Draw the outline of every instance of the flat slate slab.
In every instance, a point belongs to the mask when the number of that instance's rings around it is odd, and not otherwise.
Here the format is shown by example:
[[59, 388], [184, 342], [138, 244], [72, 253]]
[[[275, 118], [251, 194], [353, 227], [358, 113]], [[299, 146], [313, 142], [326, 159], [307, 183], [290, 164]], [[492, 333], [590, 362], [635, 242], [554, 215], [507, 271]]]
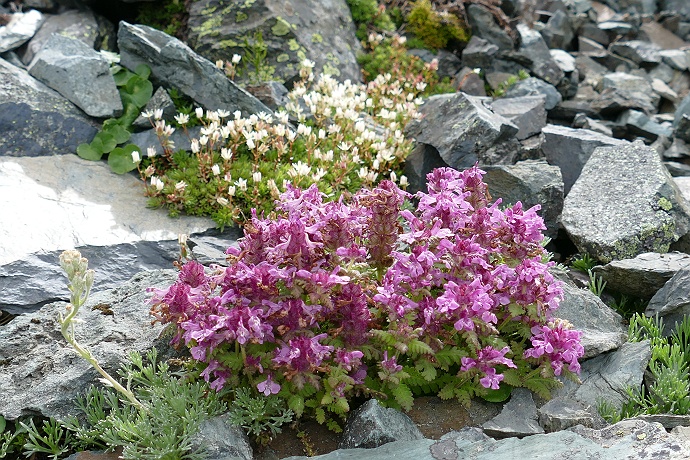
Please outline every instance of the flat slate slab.
[[183, 217], [174, 219], [169, 217], [164, 209], [148, 209], [141, 180], [130, 174], [120, 176], [112, 173], [106, 163], [83, 160], [74, 154], [43, 157], [0, 157], [0, 241], [0, 265], [5, 265], [36, 252], [72, 249], [85, 245], [104, 246], [141, 241], [176, 240], [180, 234], [200, 233], [216, 226], [212, 219]]

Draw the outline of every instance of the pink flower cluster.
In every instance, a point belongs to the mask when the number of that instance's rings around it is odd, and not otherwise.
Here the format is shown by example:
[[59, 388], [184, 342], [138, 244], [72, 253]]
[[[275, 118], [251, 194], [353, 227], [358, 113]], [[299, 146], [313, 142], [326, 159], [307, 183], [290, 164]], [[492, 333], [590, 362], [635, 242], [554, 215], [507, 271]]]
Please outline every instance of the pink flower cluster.
[[[483, 387], [496, 389], [503, 379], [502, 370], [515, 366], [513, 359], [521, 358], [539, 366], [547, 362], [558, 376], [565, 364], [572, 373], [579, 371], [578, 359], [583, 355], [578, 333], [552, 317], [563, 293], [549, 272], [542, 243], [544, 225], [535, 207], [525, 211], [519, 203], [501, 211], [500, 200], [492, 203], [478, 167], [462, 172], [443, 167], [428, 174], [428, 193], [418, 193], [417, 213], [400, 209], [409, 195], [387, 180], [373, 190], [359, 192], [350, 203], [325, 201], [315, 185], [304, 191], [289, 187], [277, 202], [277, 217], [263, 218], [254, 213], [237, 248], [229, 248], [230, 267], [207, 270], [195, 261], [184, 264], [176, 283], [164, 290], [155, 290], [152, 310], [161, 322], [177, 324], [176, 343], [185, 342], [194, 358], [207, 364], [202, 374], [218, 390], [230, 379], [248, 379], [262, 394], [277, 394], [287, 382], [297, 390], [308, 384], [321, 389], [327, 376], [346, 376], [332, 385], [332, 396], [340, 396], [363, 382], [368, 372], [375, 379], [377, 366], [391, 375], [402, 370], [406, 357], [401, 349], [381, 349], [373, 361], [365, 358], [364, 347], [372, 345], [372, 329], [381, 329], [419, 338], [437, 351], [446, 346], [460, 346], [468, 352], [457, 372], [475, 376]], [[530, 347], [518, 358], [500, 340], [501, 328], [509, 322], [521, 322], [531, 329]], [[228, 358], [233, 352], [241, 361]]]

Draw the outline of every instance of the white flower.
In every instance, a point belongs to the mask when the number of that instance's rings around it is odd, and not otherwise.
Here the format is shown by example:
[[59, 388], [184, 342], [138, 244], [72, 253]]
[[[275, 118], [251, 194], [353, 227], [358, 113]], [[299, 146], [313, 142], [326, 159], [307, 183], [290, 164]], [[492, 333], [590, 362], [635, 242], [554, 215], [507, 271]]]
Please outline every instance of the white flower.
[[140, 115], [144, 118], [146, 118], [147, 119], [152, 117], [153, 116], [153, 112], [151, 111], [142, 111]]
[[139, 163], [141, 160], [139, 151], [136, 151], [136, 150], [131, 153], [132, 161], [135, 163]]
[[152, 158], [156, 156], [156, 148], [152, 146], [151, 146], [147, 148], [147, 156], [148, 158]]
[[301, 65], [305, 68], [309, 69], [313, 69], [315, 65], [315, 62], [308, 59], [304, 59], [301, 63]]
[[408, 180], [406, 176], [405, 175], [401, 175], [400, 180], [400, 186], [402, 187], [406, 187], [408, 184]]
[[195, 110], [195, 114], [197, 118], [202, 119], [203, 117], [203, 112], [204, 114], [203, 108], [197, 107]]
[[338, 146], [339, 149], [344, 151], [348, 151], [350, 149], [350, 145], [349, 144], [345, 142], [341, 142]]
[[258, 183], [261, 182], [262, 178], [262, 173], [259, 171], [252, 173], [252, 176], [254, 183]]
[[234, 64], [238, 64], [241, 60], [241, 55], [237, 54], [234, 54], [232, 57], [231, 62]]
[[421, 92], [424, 91], [427, 85], [425, 82], [418, 82], [416, 85], [416, 89]]
[[224, 61], [222, 60], [217, 60], [215, 63], [215, 67], [220, 70], [222, 70], [224, 67]]
[[236, 181], [235, 180], [235, 185], [242, 191], [246, 191], [247, 189], [247, 181], [244, 179], [241, 178]]
[[197, 153], [200, 151], [200, 147], [199, 140], [195, 138], [191, 140], [191, 148], [192, 152], [196, 154]]
[[217, 197], [216, 199], [217, 203], [221, 205], [222, 206], [226, 206], [230, 203], [229, 202], [226, 198], [221, 197]]
[[157, 176], [152, 176], [151, 179], [151, 186], [155, 187], [158, 190], [156, 191], [161, 191], [164, 187], [164, 182], [160, 180]]
[[214, 175], [218, 176], [220, 173], [220, 168], [218, 164], [214, 164], [212, 167], [212, 171]]
[[178, 191], [183, 192], [185, 189], [187, 185], [186, 182], [182, 181], [179, 181], [179, 182], [175, 184], [175, 189]]
[[240, 119], [242, 115], [240, 110], [235, 110], [237, 111], [233, 112], [233, 115], [236, 120], [238, 120]]
[[396, 182], [397, 180], [397, 176], [395, 172], [393, 170], [390, 174], [390, 179], [392, 182]]
[[225, 118], [229, 117], [230, 113], [229, 111], [221, 109], [220, 109], [216, 112], [219, 118]]
[[174, 117], [175, 119], [178, 123], [179, 124], [183, 126], [187, 124], [189, 121], [189, 115], [180, 113]]
[[159, 120], [162, 119], [163, 115], [163, 109], [162, 109], [158, 108], [160, 109], [155, 109], [153, 113], [153, 116], [155, 120]]
[[327, 173], [323, 168], [318, 168], [316, 172], [312, 174], [313, 181], [316, 182], [320, 181]]
[[246, 144], [249, 149], [254, 149], [256, 146], [254, 141], [251, 137], [246, 139]]
[[233, 185], [232, 185], [228, 187], [228, 195], [232, 197], [233, 196], [235, 195], [236, 191], [236, 187]]
[[308, 175], [311, 171], [311, 167], [307, 164], [302, 162], [303, 161], [299, 161], [295, 164], [294, 162], [292, 165], [292, 167], [288, 172], [289, 177], [304, 176]]
[[318, 134], [318, 138], [321, 139], [325, 139], [326, 137], [326, 131], [323, 129], [319, 129]]
[[231, 150], [227, 148], [222, 148], [221, 151], [221, 157], [225, 160], [229, 160], [232, 158], [232, 154], [233, 155]]

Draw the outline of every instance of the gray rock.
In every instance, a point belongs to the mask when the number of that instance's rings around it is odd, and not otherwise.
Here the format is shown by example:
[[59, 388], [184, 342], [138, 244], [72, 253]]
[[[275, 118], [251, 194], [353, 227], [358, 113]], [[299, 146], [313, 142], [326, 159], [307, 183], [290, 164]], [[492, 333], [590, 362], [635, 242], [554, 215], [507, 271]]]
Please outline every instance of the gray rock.
[[540, 214], [544, 219], [546, 227], [545, 235], [551, 238], [555, 238], [558, 232], [563, 201], [563, 185], [560, 170], [542, 160], [528, 160], [519, 162], [514, 165], [504, 165], [486, 166], [482, 168], [487, 172], [484, 179], [493, 198], [502, 198], [504, 204], [511, 204], [521, 201], [524, 209], [528, 209], [537, 204], [541, 206]]
[[[155, 92], [142, 111], [143, 112], [151, 112], [157, 110], [163, 110], [162, 120], [172, 121], [177, 112], [176, 108], [172, 99], [164, 87], [159, 87]], [[132, 124], [134, 127], [142, 129], [152, 129], [152, 119], [139, 115]]]
[[631, 60], [640, 66], [647, 67], [655, 65], [661, 62], [660, 47], [651, 43], [638, 40], [633, 40], [631, 41], [621, 41], [613, 43], [609, 46], [609, 51]]
[[560, 49], [551, 49], [550, 52], [551, 57], [553, 60], [566, 75], [574, 72], [577, 70], [576, 65], [576, 60], [574, 56], [567, 52]]
[[[478, 161], [483, 164], [491, 164], [492, 160], [488, 158], [487, 152], [491, 147], [509, 140], [518, 132], [518, 128], [507, 119], [490, 111], [484, 104], [482, 99], [461, 93], [431, 96], [420, 109], [423, 119], [410, 122], [406, 129], [407, 134], [419, 143], [427, 144], [436, 148], [443, 161], [453, 168], [460, 169], [471, 167]], [[511, 159], [506, 159], [505, 163], [512, 163]]]
[[339, 449], [348, 449], [361, 448], [370, 449], [395, 441], [411, 441], [423, 439], [422, 433], [407, 415], [395, 409], [382, 407], [376, 399], [371, 399], [350, 414], [339, 445]]
[[590, 428], [600, 428], [606, 425], [605, 423], [596, 412], [596, 408], [585, 406], [578, 402], [573, 400], [562, 398], [553, 398], [538, 409], [538, 417], [539, 423], [547, 433], [561, 431], [575, 426], [580, 425]]
[[559, 167], [563, 176], [564, 188], [564, 194], [567, 196], [593, 151], [599, 146], [622, 146], [628, 142], [609, 137], [593, 131], [584, 129], [576, 129], [555, 125], [547, 125], [542, 131], [544, 138], [542, 149], [544, 156], [549, 164]]
[[524, 388], [517, 388], [512, 391], [510, 399], [505, 405], [501, 413], [489, 421], [482, 424], [482, 428], [486, 434], [495, 438], [519, 437], [517, 438], [545, 433], [538, 422], [537, 408], [531, 392]]
[[74, 154], [34, 158], [0, 158], [0, 186], [4, 192], [0, 196], [0, 240], [10, 243], [0, 245], [0, 265], [5, 265], [23, 258], [32, 253], [70, 249], [80, 246], [104, 246], [142, 241], [175, 240], [181, 234], [201, 233], [216, 226], [211, 219], [185, 216], [175, 219], [170, 218], [164, 209], [148, 209], [141, 180], [133, 175], [115, 175], [106, 163], [83, 160]]
[[474, 69], [474, 68], [487, 69], [491, 67], [494, 58], [499, 50], [498, 46], [482, 38], [477, 35], [473, 35], [462, 52], [462, 63], [467, 67]]
[[501, 98], [497, 99], [490, 104], [493, 112], [506, 118], [515, 124], [519, 130], [516, 135], [517, 140], [523, 140], [541, 132], [542, 128], [546, 125], [547, 116], [545, 106], [546, 97], [543, 94], [538, 96], [525, 96], [517, 98]]
[[418, 57], [426, 63], [430, 63], [436, 59], [437, 68], [436, 72], [439, 78], [452, 77], [458, 73], [463, 66], [462, 60], [452, 53], [448, 51], [441, 49], [435, 52], [425, 49], [410, 49], [407, 53]]
[[176, 88], [204, 108], [213, 110], [223, 109], [232, 112], [240, 110], [244, 116], [261, 112], [271, 113], [270, 109], [226, 77], [212, 62], [198, 55], [182, 42], [160, 31], [147, 26], [129, 24], [123, 21], [120, 25], [118, 33], [118, 45], [120, 49], [122, 65], [134, 70], [140, 63], [150, 66], [152, 79], [163, 86]]
[[0, 26], [0, 53], [15, 49], [28, 41], [36, 32], [40, 27], [44, 19], [43, 15], [38, 10], [31, 10], [25, 13], [15, 13], [10, 16], [9, 21], [6, 25]]
[[658, 123], [642, 112], [635, 110], [627, 110], [618, 117], [617, 124], [626, 128], [629, 134], [636, 136], [643, 136], [654, 141], [660, 136], [671, 137], [673, 134], [673, 130], [671, 126], [663, 125]]
[[472, 36], [477, 36], [497, 46], [501, 50], [512, 50], [515, 46], [514, 40], [506, 30], [497, 24], [492, 13], [485, 7], [478, 4], [470, 4], [466, 9], [468, 22], [472, 30]]
[[115, 45], [115, 28], [111, 23], [87, 9], [81, 10], [74, 9], [55, 15], [45, 15], [45, 20], [40, 28], [27, 44], [17, 51], [24, 65], [29, 65], [34, 57], [49, 40], [52, 34], [56, 33], [68, 37], [82, 41], [92, 49], [101, 50], [113, 50]]
[[4, 60], [0, 58], [0, 111], [0, 155], [19, 156], [59, 155], [76, 152], [77, 145], [86, 142], [90, 142], [97, 132], [96, 125], [72, 104], [56, 92], [34, 79], [25, 71], [11, 65]]
[[645, 315], [650, 316], [658, 315], [664, 319], [664, 330], [665, 334], [670, 334], [675, 327], [676, 324], [682, 322], [690, 312], [690, 294], [688, 291], [688, 284], [690, 281], [690, 264], [686, 264], [675, 273], [651, 299], [645, 311]]
[[651, 356], [651, 349], [648, 341], [634, 343], [626, 342], [617, 350], [600, 355], [583, 362], [580, 375], [581, 384], [577, 384], [569, 380], [564, 380], [564, 386], [554, 391], [552, 396], [568, 398], [578, 401], [586, 406], [598, 407], [600, 402], [606, 401], [618, 410], [627, 399], [627, 387], [639, 388], [642, 383], [644, 374]]
[[486, 97], [485, 81], [474, 70], [468, 67], [464, 67], [455, 77], [455, 86], [457, 90], [473, 96]]
[[57, 91], [80, 108], [90, 116], [104, 118], [116, 117], [122, 114], [123, 107], [118, 90], [111, 72], [109, 62], [100, 54], [81, 41], [60, 35], [54, 33], [35, 56], [28, 68], [29, 74]]
[[690, 427], [690, 416], [686, 415], [662, 414], [652, 414], [650, 415], [640, 415], [633, 418], [633, 420], [642, 420], [649, 423], [658, 423], [662, 425], [665, 430], [670, 431], [677, 427]]
[[667, 160], [664, 164], [668, 171], [673, 176], [676, 183], [686, 199], [690, 202], [690, 184], [679, 183], [678, 179], [685, 177], [690, 176], [690, 166], [684, 163], [668, 161]]
[[679, 100], [678, 94], [671, 88], [662, 80], [658, 78], [653, 78], [652, 83], [651, 81], [652, 88], [660, 97], [676, 104]]
[[654, 296], [665, 284], [675, 274], [683, 267], [690, 264], [690, 255], [678, 252], [671, 252], [663, 254], [652, 252], [647, 252], [630, 259], [614, 260], [605, 265], [595, 267], [593, 272], [607, 282], [607, 287], [612, 290], [633, 297], [648, 300]]
[[355, 35], [355, 28], [346, 0], [257, 0], [249, 2], [227, 2], [216, 0], [200, 0], [191, 3], [188, 8], [189, 16], [187, 28], [189, 45], [198, 53], [214, 62], [219, 59], [226, 60], [235, 53], [246, 55], [245, 40], [253, 44], [256, 32], [261, 32], [267, 48], [266, 63], [273, 72], [272, 79], [285, 82], [297, 77], [300, 63], [306, 58], [315, 62], [317, 74], [322, 71], [333, 75], [342, 81], [346, 80], [361, 81], [361, 73], [355, 56], [361, 47]]
[[600, 98], [593, 102], [593, 108], [608, 116], [614, 115], [628, 109], [637, 109], [649, 114], [656, 112], [660, 100], [659, 95], [654, 92], [650, 84], [645, 78], [636, 76], [621, 72], [617, 72], [604, 76], [602, 80]]
[[567, 13], [561, 10], [556, 10], [549, 19], [544, 27], [540, 32], [548, 48], [553, 49], [560, 49], [567, 50], [572, 49], [571, 45], [575, 37], [571, 21]]
[[272, 110], [276, 110], [286, 104], [287, 100], [288, 89], [282, 84], [276, 81], [272, 81], [254, 85], [247, 85], [245, 89]]
[[685, 51], [677, 50], [675, 49], [670, 50], [662, 50], [658, 52], [662, 59], [662, 62], [677, 70], [684, 71], [688, 69], [688, 64]]
[[686, 21], [690, 21], [690, 4], [689, 4], [683, 0], [659, 0], [659, 11], [672, 11], [679, 15]]
[[534, 75], [547, 82], [555, 86], [559, 84], [564, 75], [563, 71], [553, 59], [547, 45], [539, 32], [531, 29], [523, 24], [518, 24], [517, 29], [520, 33], [521, 41], [519, 52], [531, 61], [531, 70]]
[[546, 110], [551, 110], [555, 107], [562, 101], [562, 97], [556, 88], [552, 85], [536, 77], [531, 77], [518, 82], [507, 90], [504, 96], [512, 98], [533, 95], [538, 95], [542, 94], [546, 97], [545, 106]]
[[[147, 152], [148, 148], [152, 147], [158, 156], [163, 155], [163, 148], [157, 135], [154, 129], [149, 129], [131, 135], [129, 142], [139, 147], [142, 152]], [[174, 144], [176, 150], [183, 150], [191, 153], [191, 139], [200, 137], [201, 126], [195, 126], [187, 129], [187, 133], [180, 129], [175, 130], [169, 138]], [[149, 120], [144, 120], [147, 122], [151, 125]]]
[[676, 34], [670, 27], [657, 21], [650, 21], [642, 24], [639, 29], [638, 34], [638, 38], [648, 41], [664, 50], [674, 50], [687, 47], [688, 43], [681, 38], [681, 35]]
[[627, 340], [627, 329], [623, 324], [622, 317], [612, 309], [602, 302], [600, 298], [587, 289], [581, 289], [568, 282], [563, 284], [564, 297], [555, 313], [556, 316], [573, 324], [574, 328], [582, 332], [581, 343], [585, 350], [583, 359], [591, 358], [618, 348]]
[[191, 441], [193, 451], [199, 451], [204, 453], [204, 458], [208, 460], [251, 460], [254, 458], [253, 451], [248, 438], [242, 428], [230, 424], [228, 415], [224, 414], [204, 421], [199, 428], [199, 430], [194, 436]]
[[[73, 398], [85, 392], [91, 384], [96, 384], [99, 375], [86, 361], [80, 358], [60, 334], [57, 313], [65, 311], [66, 303], [56, 302], [47, 305], [37, 312], [20, 316], [0, 329], [0, 360], [7, 364], [0, 367], [0, 392], [4, 395], [0, 404], [0, 414], [11, 421], [22, 416], [41, 414], [46, 417], [62, 419], [79, 413]], [[144, 352], [155, 345], [167, 349], [166, 340], [156, 340], [164, 326], [158, 324], [152, 326], [148, 309], [145, 304], [150, 295], [145, 290], [149, 287], [167, 288], [177, 278], [173, 270], [161, 270], [141, 273], [116, 289], [92, 294], [80, 310], [78, 318], [83, 320], [83, 326], [75, 328], [77, 339], [81, 345], [90, 350], [105, 370], [113, 375], [131, 351]], [[92, 307], [104, 303], [112, 312], [112, 316]]]
[[597, 259], [606, 262], [616, 259], [631, 258], [645, 252], [668, 252], [670, 244], [686, 234], [690, 226], [690, 208], [662, 163], [656, 151], [639, 143], [627, 145], [597, 148], [592, 154], [578, 179], [565, 199], [562, 217], [562, 224], [579, 250], [588, 253]]

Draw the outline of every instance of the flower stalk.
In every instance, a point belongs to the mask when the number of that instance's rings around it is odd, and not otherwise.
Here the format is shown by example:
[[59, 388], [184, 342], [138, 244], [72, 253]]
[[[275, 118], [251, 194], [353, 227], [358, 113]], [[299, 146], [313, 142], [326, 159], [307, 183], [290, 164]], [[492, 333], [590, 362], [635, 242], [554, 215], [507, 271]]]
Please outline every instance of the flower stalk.
[[66, 273], [69, 280], [70, 302], [66, 309], [68, 314], [59, 313], [59, 319], [62, 335], [78, 354], [96, 369], [103, 378], [104, 382], [122, 394], [138, 409], [146, 411], [147, 409], [134, 395], [130, 390], [124, 387], [115, 379], [103, 369], [90, 351], [76, 341], [75, 330], [76, 315], [89, 296], [94, 277], [94, 271], [88, 269], [88, 260], [81, 256], [80, 252], [75, 250], [67, 250], [60, 255], [60, 266]]

